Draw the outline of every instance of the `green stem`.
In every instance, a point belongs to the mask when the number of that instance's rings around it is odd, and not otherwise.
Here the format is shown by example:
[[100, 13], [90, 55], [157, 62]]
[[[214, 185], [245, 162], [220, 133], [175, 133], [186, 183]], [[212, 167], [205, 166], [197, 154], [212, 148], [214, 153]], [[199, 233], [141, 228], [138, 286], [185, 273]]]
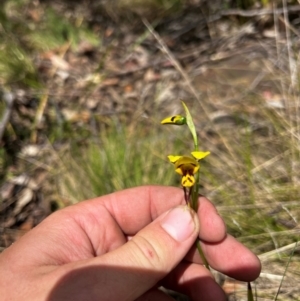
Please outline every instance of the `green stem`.
[[250, 301], [254, 301], [253, 293], [252, 289], [251, 284], [249, 281], [247, 284], [247, 300]]
[[[192, 197], [191, 204], [192, 208], [196, 213], [198, 209], [198, 207], [199, 186], [200, 170], [196, 173], [195, 178], [195, 184], [192, 188]], [[203, 262], [203, 263], [208, 270], [210, 270], [210, 267], [208, 262], [204, 254], [200, 244], [200, 240], [198, 237], [196, 241], [196, 246], [199, 254]], [[198, 151], [198, 145], [197, 136], [194, 140], [194, 150], [197, 151]]]
[[[200, 170], [196, 173], [195, 178], [195, 184], [192, 188], [192, 207], [196, 213], [198, 209], [198, 198], [199, 186]], [[198, 142], [197, 135], [195, 135], [194, 140], [194, 151], [198, 151]]]
[[[196, 184], [193, 186], [192, 191], [192, 198], [191, 202], [192, 208], [196, 213], [198, 209], [198, 200], [199, 182], [199, 172], [197, 172], [196, 177]], [[199, 254], [203, 262], [203, 263], [208, 270], [210, 270], [210, 267], [206, 258], [202, 250], [200, 243], [200, 239], [198, 237], [196, 241], [196, 246]]]
[[203, 262], [203, 263], [208, 270], [210, 270], [210, 267], [206, 258], [202, 250], [200, 243], [200, 239], [197, 239], [196, 242], [196, 246], [199, 254]]
[[197, 172], [197, 174], [195, 176], [195, 184], [192, 188], [192, 195], [191, 193], [192, 199], [192, 204], [191, 204], [194, 211], [197, 212], [198, 208], [198, 200], [199, 184], [199, 172]]
[[[186, 123], [192, 135], [194, 144], [194, 151], [198, 152], [198, 139], [196, 129], [191, 115], [188, 108], [184, 102], [182, 100], [182, 104], [184, 108], [186, 115]], [[195, 185], [190, 189], [192, 189], [191, 194], [190, 205], [195, 212], [197, 212], [198, 208], [199, 182], [200, 175], [199, 171], [198, 171], [195, 176]], [[203, 262], [207, 269], [210, 269], [209, 265], [201, 248], [200, 241], [199, 237], [196, 241], [196, 246], [200, 256]]]

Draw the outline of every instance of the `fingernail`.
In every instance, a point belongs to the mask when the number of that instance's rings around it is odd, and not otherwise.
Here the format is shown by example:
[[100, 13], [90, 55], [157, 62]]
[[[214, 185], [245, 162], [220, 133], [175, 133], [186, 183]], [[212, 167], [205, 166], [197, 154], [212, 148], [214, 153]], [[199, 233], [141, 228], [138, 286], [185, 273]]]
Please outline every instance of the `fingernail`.
[[171, 210], [163, 219], [161, 223], [162, 228], [171, 236], [176, 240], [180, 242], [182, 242], [192, 235], [193, 231], [194, 233], [195, 226], [190, 210], [186, 207], [178, 207], [176, 208]]

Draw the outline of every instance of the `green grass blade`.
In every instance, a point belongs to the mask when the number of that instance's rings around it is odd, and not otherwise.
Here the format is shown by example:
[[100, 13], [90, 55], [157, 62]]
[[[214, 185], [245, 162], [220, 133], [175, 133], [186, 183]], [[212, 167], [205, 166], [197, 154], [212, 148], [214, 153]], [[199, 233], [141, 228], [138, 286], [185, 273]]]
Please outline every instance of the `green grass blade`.
[[280, 292], [283, 282], [284, 278], [290, 263], [296, 249], [298, 245], [298, 243], [297, 241], [294, 247], [287, 263], [286, 266], [284, 273], [279, 286], [275, 297], [274, 300], [276, 301]]

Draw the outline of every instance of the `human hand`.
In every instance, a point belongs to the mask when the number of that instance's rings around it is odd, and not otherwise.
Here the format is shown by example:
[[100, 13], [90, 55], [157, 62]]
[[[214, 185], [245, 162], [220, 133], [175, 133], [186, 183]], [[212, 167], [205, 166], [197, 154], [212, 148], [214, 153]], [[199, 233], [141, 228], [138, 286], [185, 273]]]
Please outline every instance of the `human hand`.
[[178, 188], [155, 186], [146, 186], [126, 190], [79, 203], [56, 212], [51, 215], [40, 224], [3, 252], [0, 256], [0, 282], [1, 300], [45, 301], [74, 300], [110, 300], [173, 300], [156, 288], [161, 285], [186, 294], [193, 300], [225, 300], [224, 293], [208, 271], [203, 265], [194, 245], [197, 235], [201, 240], [201, 246], [211, 267], [234, 278], [244, 281], [253, 281], [260, 274], [260, 263], [256, 256], [231, 236], [226, 234], [225, 225], [212, 204], [202, 196], [199, 200], [200, 204], [197, 216], [186, 207], [182, 191]]

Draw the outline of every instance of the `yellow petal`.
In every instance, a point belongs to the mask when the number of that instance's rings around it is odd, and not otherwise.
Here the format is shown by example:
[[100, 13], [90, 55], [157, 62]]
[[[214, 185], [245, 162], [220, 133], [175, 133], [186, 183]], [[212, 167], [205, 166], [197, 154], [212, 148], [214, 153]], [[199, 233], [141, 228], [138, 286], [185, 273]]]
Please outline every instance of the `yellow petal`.
[[195, 179], [193, 175], [190, 175], [188, 174], [184, 176], [183, 175], [181, 183], [183, 187], [192, 187], [195, 183]]
[[182, 125], [186, 124], [186, 118], [184, 116], [178, 115], [173, 115], [175, 116], [168, 117], [162, 120], [161, 123], [162, 124], [169, 124], [178, 125]]
[[194, 165], [193, 174], [194, 174], [199, 170], [200, 166], [199, 164], [195, 166]]
[[179, 167], [180, 168], [175, 168], [175, 172], [181, 175], [183, 175], [183, 172], [181, 168]]
[[198, 161], [193, 158], [189, 156], [173, 156], [174, 158], [177, 157], [176, 159], [177, 160], [171, 163], [176, 163], [176, 165], [188, 165], [186, 164], [198, 165]]
[[192, 156], [198, 160], [202, 159], [209, 155], [210, 154], [209, 150], [208, 152], [205, 152], [195, 151], [190, 154], [194, 155]]
[[181, 158], [183, 157], [181, 156], [177, 156], [169, 155], [168, 158], [171, 163], [176, 163], [176, 161], [177, 161]]

